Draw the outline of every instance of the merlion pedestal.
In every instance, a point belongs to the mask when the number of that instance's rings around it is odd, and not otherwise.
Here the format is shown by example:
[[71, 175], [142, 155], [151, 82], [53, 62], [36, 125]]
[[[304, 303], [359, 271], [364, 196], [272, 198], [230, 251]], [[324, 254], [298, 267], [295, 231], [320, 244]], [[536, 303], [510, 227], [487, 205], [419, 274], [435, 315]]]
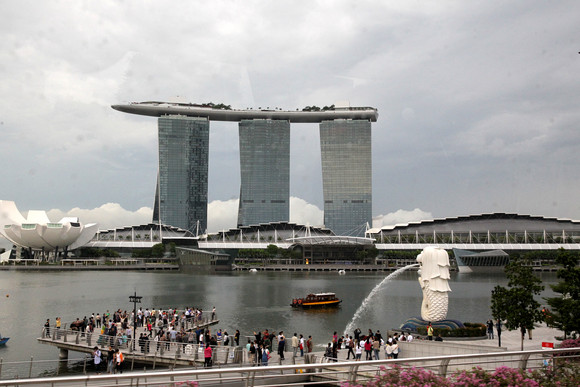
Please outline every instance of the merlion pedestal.
[[417, 256], [417, 260], [420, 264], [419, 275], [418, 279], [423, 292], [423, 299], [421, 307], [421, 316], [423, 320], [434, 322], [445, 319], [448, 311], [448, 294], [451, 290], [448, 283], [450, 278], [449, 269], [449, 258], [448, 254], [444, 249], [435, 247], [427, 247]]

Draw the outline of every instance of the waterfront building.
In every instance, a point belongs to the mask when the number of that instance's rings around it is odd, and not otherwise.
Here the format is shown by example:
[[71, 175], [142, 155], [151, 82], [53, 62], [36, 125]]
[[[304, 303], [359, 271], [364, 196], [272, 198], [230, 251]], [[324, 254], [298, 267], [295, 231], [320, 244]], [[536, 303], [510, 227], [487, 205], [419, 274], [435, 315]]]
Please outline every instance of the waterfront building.
[[158, 118], [159, 160], [158, 182], [155, 200], [153, 222], [159, 222], [195, 232], [197, 228], [203, 232], [207, 226], [208, 163], [209, 159], [209, 122], [207, 118], [180, 116], [166, 116]]
[[338, 235], [363, 236], [366, 230], [366, 226], [372, 222], [372, 169], [371, 146], [371, 123], [367, 120], [350, 120], [338, 119], [330, 121], [323, 121], [320, 125], [320, 140], [322, 164], [324, 207], [324, 225]]
[[511, 251], [529, 251], [556, 250], [562, 248], [568, 250], [580, 250], [580, 221], [574, 220], [510, 213], [489, 213], [454, 217], [440, 218], [387, 226], [367, 230], [366, 236], [375, 239], [375, 244], [378, 250], [420, 250], [428, 246], [437, 246], [448, 250], [455, 249], [478, 251], [498, 250]]
[[241, 183], [237, 226], [245, 226], [270, 222], [281, 222], [289, 220], [290, 123], [288, 121], [255, 119], [253, 120], [242, 120], [239, 124], [239, 139]]
[[370, 107], [326, 107], [322, 109], [313, 107], [302, 110], [290, 111], [278, 109], [233, 109], [225, 105], [172, 103], [152, 101], [113, 106], [114, 109], [128, 113], [159, 117], [159, 172], [154, 211], [153, 221], [168, 224], [188, 230], [205, 232], [207, 223], [207, 191], [208, 141], [209, 120], [239, 122], [241, 182], [238, 215], [238, 224], [242, 226], [268, 222], [289, 221], [289, 161], [290, 123], [320, 123], [326, 227], [341, 235], [361, 236], [367, 223], [371, 221], [372, 198], [371, 185], [371, 122], [376, 122], [378, 116], [377, 109]]
[[57, 222], [50, 221], [45, 211], [39, 210], [30, 210], [25, 218], [17, 208], [15, 202], [6, 200], [0, 200], [0, 234], [18, 247], [14, 252], [13, 258], [17, 260], [24, 258], [39, 260], [57, 260], [61, 251], [65, 257], [69, 250], [73, 250], [87, 243], [97, 233], [98, 227], [97, 223], [82, 224], [78, 217], [65, 217]]

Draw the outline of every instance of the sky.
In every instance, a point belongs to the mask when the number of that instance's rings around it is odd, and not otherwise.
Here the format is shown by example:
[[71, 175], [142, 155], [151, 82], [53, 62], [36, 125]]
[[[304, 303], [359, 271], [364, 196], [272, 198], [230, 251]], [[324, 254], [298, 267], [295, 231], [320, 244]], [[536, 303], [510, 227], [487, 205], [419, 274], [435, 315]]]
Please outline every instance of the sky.
[[[122, 113], [109, 107], [114, 104], [151, 100], [202, 103], [224, 103], [235, 108], [280, 108], [292, 110], [310, 105], [324, 106], [347, 101], [352, 106], [370, 106], [378, 108], [379, 120], [373, 124], [373, 226], [481, 213], [502, 212], [580, 219], [580, 107], [580, 4], [576, 1], [445, 1], [283, 1], [55, 1], [5, 0], [0, 3], [0, 200], [13, 200], [21, 211], [46, 210], [53, 222], [64, 216], [79, 216], [84, 224], [96, 222], [104, 229], [151, 222], [157, 171], [157, 119]], [[211, 122], [210, 135], [208, 232], [235, 227], [240, 183], [238, 133], [237, 123]], [[318, 226], [324, 221], [318, 124], [293, 124], [291, 130], [291, 221]]]

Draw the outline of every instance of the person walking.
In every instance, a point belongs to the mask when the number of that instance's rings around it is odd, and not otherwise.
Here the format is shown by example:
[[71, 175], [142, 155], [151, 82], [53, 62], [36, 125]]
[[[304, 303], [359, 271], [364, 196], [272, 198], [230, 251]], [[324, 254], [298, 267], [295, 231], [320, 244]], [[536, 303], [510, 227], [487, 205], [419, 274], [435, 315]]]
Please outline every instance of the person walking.
[[354, 352], [355, 340], [347, 335], [346, 345], [348, 350], [347, 355], [347, 360], [351, 359], [350, 358], [351, 353], [354, 360], [356, 357]]

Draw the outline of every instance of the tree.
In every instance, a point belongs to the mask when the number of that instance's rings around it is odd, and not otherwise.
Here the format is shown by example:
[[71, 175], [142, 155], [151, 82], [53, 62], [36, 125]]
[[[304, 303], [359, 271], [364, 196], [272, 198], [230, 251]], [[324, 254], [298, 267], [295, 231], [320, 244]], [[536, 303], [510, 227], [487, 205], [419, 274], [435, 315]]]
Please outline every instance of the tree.
[[577, 255], [563, 249], [560, 249], [555, 259], [556, 263], [562, 266], [557, 273], [557, 277], [562, 280], [556, 284], [550, 286], [554, 292], [560, 294], [557, 297], [545, 298], [551, 310], [547, 316], [547, 321], [549, 325], [563, 331], [565, 340], [570, 335], [575, 338], [580, 332], [580, 268], [578, 264], [579, 259]]
[[534, 295], [539, 295], [544, 289], [540, 279], [534, 275], [531, 266], [525, 265], [526, 261], [517, 258], [506, 265], [505, 272], [508, 279], [508, 288], [497, 285], [492, 292], [491, 303], [491, 308], [492, 314], [496, 319], [505, 320], [505, 325], [508, 330], [520, 329], [521, 335], [521, 350], [523, 350], [524, 335], [527, 329], [533, 329], [534, 322], [543, 322], [543, 315], [540, 309], [540, 303], [534, 299]]
[[165, 252], [165, 246], [162, 244], [164, 243], [159, 243], [152, 246], [151, 252], [151, 256], [157, 258], [162, 258]]
[[270, 244], [266, 247], [266, 250], [268, 254], [269, 257], [273, 257], [272, 258], [277, 256], [279, 248], [276, 245]]

